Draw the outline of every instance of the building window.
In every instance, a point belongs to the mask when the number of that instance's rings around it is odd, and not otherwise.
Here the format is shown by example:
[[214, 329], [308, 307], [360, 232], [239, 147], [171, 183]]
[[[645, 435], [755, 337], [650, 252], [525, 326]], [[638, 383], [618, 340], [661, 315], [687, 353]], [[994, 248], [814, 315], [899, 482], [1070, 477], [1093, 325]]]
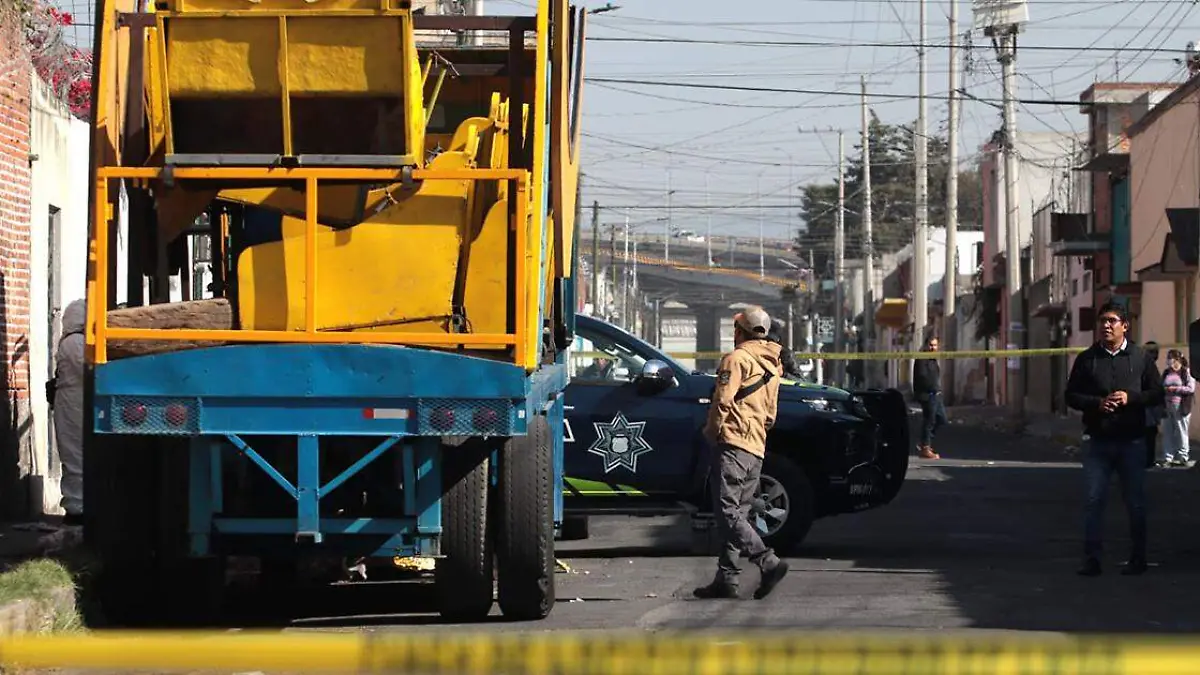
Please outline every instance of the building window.
[[1091, 272], [1085, 272], [1083, 276], [1083, 288], [1085, 292], [1091, 289], [1092, 285]]
[[1072, 289], [1071, 293], [1072, 297], [1077, 296], [1079, 292], [1079, 279], [1072, 279], [1071, 284], [1071, 289]]

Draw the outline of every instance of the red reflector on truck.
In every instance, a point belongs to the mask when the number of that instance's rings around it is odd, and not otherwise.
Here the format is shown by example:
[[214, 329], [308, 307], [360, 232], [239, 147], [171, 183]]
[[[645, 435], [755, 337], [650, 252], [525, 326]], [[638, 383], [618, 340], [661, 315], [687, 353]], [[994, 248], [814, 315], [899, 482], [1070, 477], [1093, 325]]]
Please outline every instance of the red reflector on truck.
[[131, 403], [124, 406], [121, 413], [123, 422], [129, 426], [138, 426], [145, 422], [148, 416], [148, 412], [146, 406], [140, 403]]

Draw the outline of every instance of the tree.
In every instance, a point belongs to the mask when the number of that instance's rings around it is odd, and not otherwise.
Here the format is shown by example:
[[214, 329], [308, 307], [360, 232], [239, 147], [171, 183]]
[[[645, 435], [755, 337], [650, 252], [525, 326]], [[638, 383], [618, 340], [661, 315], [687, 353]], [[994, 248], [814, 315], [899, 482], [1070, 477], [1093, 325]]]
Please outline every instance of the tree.
[[[872, 112], [870, 124], [873, 240], [876, 255], [895, 252], [911, 242], [915, 211], [915, 152], [913, 126], [883, 124]], [[801, 188], [801, 214], [808, 226], [797, 241], [801, 251], [812, 249], [817, 270], [831, 269], [837, 207], [837, 184], [835, 176], [832, 182], [807, 185]], [[846, 159], [845, 195], [845, 258], [862, 257], [861, 204], [863, 168], [861, 160], [861, 142]], [[946, 137], [934, 134], [928, 138], [929, 223], [931, 227], [944, 227], [946, 220], [945, 205], [948, 145]], [[977, 230], [982, 228], [982, 185], [977, 169], [960, 172], [958, 200], [960, 230]]]

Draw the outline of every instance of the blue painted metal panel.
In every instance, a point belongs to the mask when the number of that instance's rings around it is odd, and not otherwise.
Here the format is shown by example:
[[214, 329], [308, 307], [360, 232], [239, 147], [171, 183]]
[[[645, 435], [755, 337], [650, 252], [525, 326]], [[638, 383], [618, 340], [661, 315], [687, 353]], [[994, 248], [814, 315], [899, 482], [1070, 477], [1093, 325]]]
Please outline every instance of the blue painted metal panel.
[[298, 511], [296, 529], [297, 538], [314, 543], [321, 543], [322, 539], [319, 510], [320, 494], [320, 476], [321, 460], [318, 436], [312, 435], [303, 435], [298, 438], [297, 447], [298, 454], [297, 463], [297, 489]]
[[543, 396], [546, 374], [527, 379], [523, 370], [512, 365], [478, 358], [423, 350], [363, 345], [244, 345], [170, 353], [122, 360], [98, 366], [95, 402], [95, 430], [101, 433], [192, 435], [258, 434], [391, 435], [509, 435], [525, 433], [525, 419], [520, 412], [533, 386]]
[[[95, 429], [101, 433], [156, 435], [297, 434], [386, 436], [457, 435], [508, 435], [525, 433], [524, 399], [465, 399], [439, 400], [396, 398], [386, 400], [281, 398], [253, 399], [222, 397], [185, 399], [177, 397], [129, 396], [97, 396], [94, 401]], [[176, 427], [165, 422], [173, 407], [186, 410], [187, 421]], [[125, 412], [131, 406], [140, 411], [140, 423], [130, 423]]]
[[119, 360], [97, 366], [95, 393], [104, 396], [227, 397], [244, 399], [281, 398], [331, 399], [342, 398], [386, 400], [401, 394], [408, 398], [525, 398], [526, 380], [524, 370], [511, 364], [447, 352], [378, 345], [327, 345], [247, 344], [165, 353]]

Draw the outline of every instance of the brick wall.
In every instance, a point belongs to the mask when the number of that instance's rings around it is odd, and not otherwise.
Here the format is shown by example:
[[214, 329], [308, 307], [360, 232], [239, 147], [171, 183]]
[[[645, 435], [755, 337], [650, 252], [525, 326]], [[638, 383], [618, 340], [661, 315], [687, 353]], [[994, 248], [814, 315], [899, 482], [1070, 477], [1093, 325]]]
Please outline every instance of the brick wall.
[[34, 458], [32, 443], [28, 360], [30, 315], [29, 307], [31, 211], [31, 178], [30, 163], [32, 66], [19, 47], [21, 43], [13, 22], [0, 15], [0, 350], [0, 382], [6, 383], [5, 395], [0, 398], [0, 517], [8, 520], [28, 517], [41, 511], [43, 484], [39, 474], [46, 471]]
[[2, 34], [0, 43], [0, 68], [0, 272], [3, 276], [3, 285], [0, 289], [0, 321], [2, 330], [8, 389], [17, 397], [27, 398], [29, 388], [26, 338], [29, 326], [30, 235], [31, 225], [30, 200], [30, 155], [31, 67], [26, 59], [12, 47], [15, 41]]

